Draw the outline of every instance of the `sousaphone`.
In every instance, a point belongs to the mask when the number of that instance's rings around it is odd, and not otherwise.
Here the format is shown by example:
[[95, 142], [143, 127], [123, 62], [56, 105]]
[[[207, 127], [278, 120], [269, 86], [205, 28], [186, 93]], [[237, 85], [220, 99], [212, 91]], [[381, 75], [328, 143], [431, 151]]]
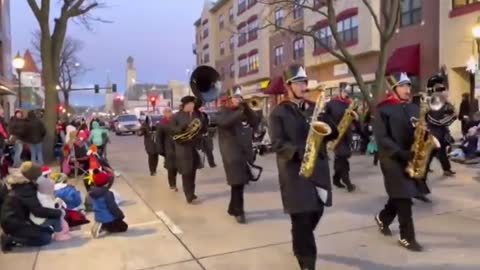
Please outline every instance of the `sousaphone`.
[[217, 70], [212, 67], [205, 65], [201, 65], [196, 68], [192, 73], [190, 80], [190, 86], [192, 90], [193, 95], [203, 102], [210, 102], [216, 100], [220, 94], [221, 84], [220, 79], [220, 75]]

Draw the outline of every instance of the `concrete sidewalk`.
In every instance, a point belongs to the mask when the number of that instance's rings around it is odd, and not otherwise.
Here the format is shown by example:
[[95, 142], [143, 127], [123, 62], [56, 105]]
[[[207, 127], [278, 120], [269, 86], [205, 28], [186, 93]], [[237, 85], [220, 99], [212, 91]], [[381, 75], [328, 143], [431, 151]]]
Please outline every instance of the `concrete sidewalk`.
[[[85, 225], [82, 231], [74, 232], [74, 240], [55, 244], [39, 249], [17, 249], [14, 253], [0, 254], [0, 269], [36, 270], [117, 269], [139, 270], [143, 269], [186, 270], [214, 269], [223, 270], [298, 269], [291, 251], [289, 218], [282, 212], [274, 156], [263, 157], [258, 162], [265, 168], [262, 180], [247, 187], [245, 198], [248, 225], [238, 225], [226, 212], [230, 192], [225, 182], [220, 156], [216, 153], [218, 167], [213, 169], [208, 168], [199, 172], [197, 187], [200, 205], [187, 205], [182, 192], [174, 193], [169, 190], [164, 169], [155, 177], [147, 176], [146, 157], [140, 137], [115, 137], [109, 153], [112, 164], [123, 173], [113, 187], [128, 201], [122, 206], [131, 228], [128, 233], [108, 236], [101, 239], [92, 239], [89, 233], [90, 225]], [[360, 187], [357, 193], [349, 194], [342, 190], [334, 190], [334, 207], [328, 209], [317, 230], [318, 258], [317, 269], [374, 270], [408, 270], [445, 269], [480, 270], [480, 198], [480, 182], [474, 179], [478, 174], [478, 168], [454, 165], [458, 173], [456, 178], [442, 178], [438, 167], [430, 180], [434, 204], [415, 203], [414, 210], [418, 239], [427, 249], [421, 253], [411, 253], [397, 246], [398, 224], [392, 226], [395, 237], [385, 238], [378, 233], [373, 220], [374, 215], [386, 201], [382, 178], [378, 168], [371, 166], [371, 157], [353, 157], [351, 166], [352, 179]]]

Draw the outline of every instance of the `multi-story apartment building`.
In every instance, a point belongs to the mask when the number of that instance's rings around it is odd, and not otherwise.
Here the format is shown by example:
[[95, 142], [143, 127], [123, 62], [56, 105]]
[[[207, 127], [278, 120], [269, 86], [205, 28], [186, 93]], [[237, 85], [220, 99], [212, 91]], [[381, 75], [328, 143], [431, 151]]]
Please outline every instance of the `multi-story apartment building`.
[[[399, 24], [395, 34], [388, 47], [388, 54], [387, 73], [398, 71], [408, 72], [414, 81], [414, 87], [416, 92], [425, 87], [426, 79], [439, 70], [438, 55], [438, 1], [418, 0], [404, 0], [402, 4]], [[380, 46], [380, 36], [368, 9], [361, 1], [349, 0], [336, 1], [337, 21], [337, 27], [344, 43], [349, 51], [355, 58], [357, 66], [365, 81], [371, 83], [375, 80]], [[321, 82], [324, 87], [330, 90], [329, 94], [334, 95], [338, 88], [339, 81], [355, 84], [354, 78], [346, 64], [342, 63], [326, 51], [322, 46], [310, 39], [305, 41], [305, 64], [311, 77]], [[334, 44], [332, 34], [325, 17], [315, 12], [305, 10], [305, 29], [312, 27], [318, 31], [318, 37], [326, 44]], [[370, 1], [376, 14], [380, 14], [382, 0]], [[320, 1], [315, 1], [319, 9], [326, 9]], [[361, 98], [359, 91], [354, 87], [354, 95]]]
[[13, 113], [15, 109], [15, 104], [16, 98], [13, 91], [11, 90], [13, 87], [13, 78], [11, 45], [10, 6], [10, 0], [2, 0], [0, 3], [0, 89], [1, 105], [3, 106], [5, 113], [5, 119], [9, 119], [9, 118]]

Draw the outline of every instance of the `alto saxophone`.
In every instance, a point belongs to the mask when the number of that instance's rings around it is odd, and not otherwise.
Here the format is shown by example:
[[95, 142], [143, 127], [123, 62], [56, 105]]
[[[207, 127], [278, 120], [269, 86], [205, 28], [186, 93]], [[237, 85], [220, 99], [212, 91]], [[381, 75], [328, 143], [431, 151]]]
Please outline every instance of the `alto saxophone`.
[[329, 151], [333, 151], [341, 140], [342, 140], [345, 134], [350, 127], [353, 120], [357, 117], [357, 113], [354, 111], [356, 107], [356, 102], [355, 100], [350, 103], [337, 127], [338, 131], [339, 131], [339, 135], [335, 140], [330, 142], [328, 145], [328, 149]]
[[318, 117], [324, 109], [325, 105], [325, 95], [323, 91], [319, 94], [316, 103], [312, 116], [310, 124], [310, 128], [308, 134], [306, 142], [305, 152], [302, 161], [299, 174], [306, 178], [310, 177], [313, 173], [317, 159], [319, 150], [325, 136], [329, 135], [332, 131], [329, 125], [322, 121], [318, 121]]
[[410, 178], [419, 180], [423, 180], [426, 174], [429, 160], [431, 154], [433, 150], [440, 147], [440, 143], [426, 128], [426, 115], [429, 109], [428, 102], [422, 100], [420, 104], [420, 109], [419, 118], [416, 124], [414, 135], [414, 142], [411, 147], [411, 151], [413, 155], [412, 159], [408, 163], [406, 168], [406, 172]]

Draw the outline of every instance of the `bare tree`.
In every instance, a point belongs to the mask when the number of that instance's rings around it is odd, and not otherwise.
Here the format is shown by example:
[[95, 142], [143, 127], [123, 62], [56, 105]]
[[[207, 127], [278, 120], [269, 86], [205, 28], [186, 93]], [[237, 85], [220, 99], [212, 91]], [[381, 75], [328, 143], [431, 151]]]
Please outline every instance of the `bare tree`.
[[[81, 40], [75, 39], [69, 36], [66, 36], [60, 57], [60, 67], [58, 81], [59, 90], [62, 92], [64, 100], [65, 106], [68, 110], [70, 107], [69, 100], [70, 92], [75, 81], [77, 79], [90, 70], [84, 66], [79, 57], [78, 54], [83, 48], [84, 44]], [[41, 52], [40, 47], [40, 43], [41, 33], [37, 30], [33, 35], [32, 45], [34, 50], [34, 54], [40, 58]]]
[[42, 76], [45, 88], [45, 106], [44, 123], [46, 127], [47, 133], [45, 144], [45, 149], [49, 149], [45, 153], [46, 160], [53, 160], [53, 155], [55, 132], [55, 127], [57, 116], [58, 96], [56, 88], [58, 81], [60, 71], [61, 59], [61, 54], [65, 39], [68, 25], [71, 20], [77, 20], [81, 22], [96, 18], [91, 16], [91, 11], [102, 6], [102, 4], [95, 0], [59, 0], [60, 8], [58, 17], [53, 19], [53, 30], [51, 26], [51, 13], [52, 5], [51, 0], [26, 0], [38, 23], [40, 31], [40, 54], [42, 65]]
[[320, 46], [337, 59], [347, 65], [370, 108], [374, 108], [374, 98], [379, 94], [378, 90], [382, 89], [385, 82], [385, 74], [387, 59], [387, 47], [393, 36], [399, 22], [400, 6], [402, 0], [389, 0], [379, 1], [381, 5], [380, 14], [377, 14], [376, 9], [370, 0], [364, 0], [358, 1], [366, 7], [373, 21], [380, 37], [379, 52], [377, 65], [376, 78], [374, 85], [374, 91], [370, 92], [360, 72], [355, 58], [345, 45], [337, 28], [337, 15], [335, 7], [336, 0], [322, 0], [318, 2], [325, 5], [320, 8], [316, 6], [313, 0], [258, 0], [263, 4], [271, 6], [275, 8], [281, 7], [290, 12], [287, 16], [290, 16], [294, 8], [300, 8], [320, 15], [327, 20], [335, 44], [325, 44], [317, 33], [317, 29], [312, 28], [312, 26], [304, 27], [304, 29], [295, 29], [291, 27], [277, 24], [268, 19], [265, 27], [273, 26], [280, 30], [283, 30], [294, 34], [312, 38], [314, 42]]

